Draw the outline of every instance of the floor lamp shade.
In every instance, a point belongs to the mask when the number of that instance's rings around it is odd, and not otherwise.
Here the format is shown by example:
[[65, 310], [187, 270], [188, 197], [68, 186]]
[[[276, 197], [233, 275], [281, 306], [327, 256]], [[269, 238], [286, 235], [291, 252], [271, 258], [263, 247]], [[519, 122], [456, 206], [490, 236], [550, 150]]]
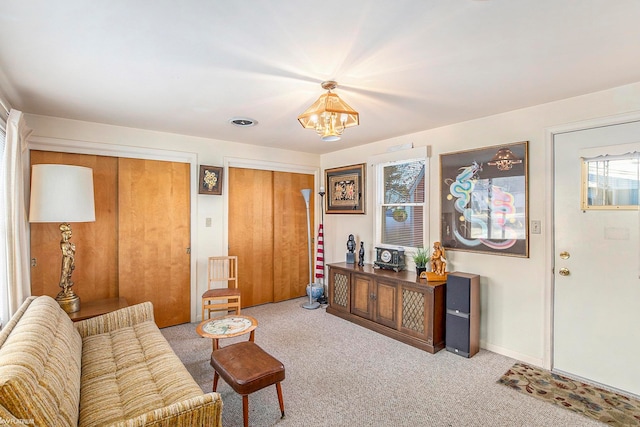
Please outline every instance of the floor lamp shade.
[[29, 222], [90, 222], [95, 221], [94, 192], [93, 183], [93, 169], [77, 166], [50, 164], [32, 165], [30, 210], [29, 217]]
[[95, 222], [94, 190], [93, 185], [93, 169], [78, 166], [49, 164], [32, 165], [29, 221], [36, 223], [61, 223], [59, 227], [61, 234], [60, 246], [62, 253], [61, 273], [59, 284], [61, 289], [56, 298], [61, 307], [68, 313], [80, 311], [80, 299], [72, 289], [73, 285], [71, 278], [75, 265], [75, 244], [71, 242], [72, 233], [70, 222]]

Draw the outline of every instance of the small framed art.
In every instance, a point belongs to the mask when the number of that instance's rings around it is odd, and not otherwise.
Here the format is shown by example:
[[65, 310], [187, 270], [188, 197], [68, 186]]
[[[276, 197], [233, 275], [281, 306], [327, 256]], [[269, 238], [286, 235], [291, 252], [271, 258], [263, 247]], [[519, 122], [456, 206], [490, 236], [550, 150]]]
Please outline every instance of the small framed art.
[[365, 214], [365, 169], [366, 163], [353, 165], [335, 168], [325, 170], [325, 180], [327, 188], [326, 209], [327, 214]]
[[201, 165], [199, 175], [199, 194], [218, 195], [222, 195], [223, 175], [223, 167]]

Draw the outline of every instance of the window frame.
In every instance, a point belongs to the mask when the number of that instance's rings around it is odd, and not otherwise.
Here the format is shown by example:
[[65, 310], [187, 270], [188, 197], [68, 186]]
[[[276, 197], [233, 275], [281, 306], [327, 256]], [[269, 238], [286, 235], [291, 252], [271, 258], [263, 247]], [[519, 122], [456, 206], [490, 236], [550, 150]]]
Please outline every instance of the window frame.
[[[616, 210], [640, 210], [640, 203], [634, 204], [589, 204], [590, 175], [589, 168], [591, 163], [606, 163], [625, 160], [633, 161], [636, 163], [640, 160], [640, 152], [636, 151], [618, 155], [609, 155], [594, 157], [593, 158], [581, 157], [581, 210], [585, 211], [592, 210], [607, 210], [611, 211]], [[637, 185], [640, 178], [640, 166], [636, 164], [636, 185]], [[636, 197], [638, 191], [636, 189]], [[615, 177], [610, 178], [615, 180]]]
[[[429, 150], [426, 146], [379, 155], [369, 160], [370, 164], [376, 168], [373, 174], [375, 195], [374, 200], [374, 239], [376, 247], [384, 247], [403, 248], [407, 255], [415, 251], [417, 247], [402, 245], [393, 245], [382, 243], [383, 207], [388, 205], [395, 206], [399, 205], [408, 206], [423, 206], [423, 236], [422, 247], [427, 249], [430, 245], [429, 232], [429, 215], [430, 161]], [[384, 203], [384, 167], [407, 163], [415, 162], [416, 161], [424, 161], [424, 202], [420, 203], [388, 204]], [[412, 258], [406, 255], [406, 264]]]

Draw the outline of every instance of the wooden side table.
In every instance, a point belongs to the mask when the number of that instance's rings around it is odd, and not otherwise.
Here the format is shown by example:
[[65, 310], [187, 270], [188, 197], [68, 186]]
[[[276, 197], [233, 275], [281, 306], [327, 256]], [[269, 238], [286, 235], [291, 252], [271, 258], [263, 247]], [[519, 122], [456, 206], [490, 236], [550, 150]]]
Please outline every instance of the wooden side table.
[[69, 314], [70, 319], [75, 322], [111, 312], [128, 306], [127, 299], [120, 297], [112, 298], [90, 301], [91, 302], [81, 302], [80, 309], [79, 311]]
[[249, 341], [253, 342], [255, 337], [255, 330], [258, 325], [257, 320], [251, 316], [239, 315], [228, 315], [202, 321], [196, 328], [196, 332], [203, 337], [212, 338], [213, 352], [219, 348], [219, 339], [239, 336], [250, 332]]

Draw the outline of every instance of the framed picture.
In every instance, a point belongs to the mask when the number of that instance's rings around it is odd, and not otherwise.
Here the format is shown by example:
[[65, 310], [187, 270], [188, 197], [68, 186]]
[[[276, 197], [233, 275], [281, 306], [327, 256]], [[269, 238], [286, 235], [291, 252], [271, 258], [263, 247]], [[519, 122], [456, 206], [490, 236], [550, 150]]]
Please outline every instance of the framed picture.
[[441, 244], [448, 250], [456, 250], [522, 257], [528, 257], [529, 244], [528, 213], [528, 176], [527, 141], [516, 143], [440, 155], [441, 217]]
[[199, 194], [220, 195], [222, 194], [223, 176], [223, 167], [209, 166], [201, 165], [199, 175]]
[[365, 214], [365, 163], [353, 165], [335, 168], [325, 170], [325, 179], [327, 191], [326, 204], [326, 214]]

